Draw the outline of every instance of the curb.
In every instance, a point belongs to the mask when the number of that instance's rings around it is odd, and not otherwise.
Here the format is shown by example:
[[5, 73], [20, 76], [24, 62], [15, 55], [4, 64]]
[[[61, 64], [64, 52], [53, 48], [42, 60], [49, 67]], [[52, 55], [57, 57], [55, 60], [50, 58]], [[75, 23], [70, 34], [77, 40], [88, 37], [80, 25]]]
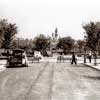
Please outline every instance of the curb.
[[90, 67], [96, 70], [100, 71], [100, 69], [94, 67], [90, 65], [88, 65], [84, 63], [81, 63], [84, 65], [88, 67]]

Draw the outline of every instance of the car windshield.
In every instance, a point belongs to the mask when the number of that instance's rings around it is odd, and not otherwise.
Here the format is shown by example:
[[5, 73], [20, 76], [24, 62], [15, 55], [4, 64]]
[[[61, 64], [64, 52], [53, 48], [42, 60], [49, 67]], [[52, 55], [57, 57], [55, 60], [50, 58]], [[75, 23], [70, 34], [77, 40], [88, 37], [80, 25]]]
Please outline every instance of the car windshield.
[[13, 50], [12, 55], [13, 56], [17, 57], [21, 57], [23, 53], [23, 51], [19, 50]]
[[23, 54], [21, 53], [13, 53], [13, 56], [21, 56]]

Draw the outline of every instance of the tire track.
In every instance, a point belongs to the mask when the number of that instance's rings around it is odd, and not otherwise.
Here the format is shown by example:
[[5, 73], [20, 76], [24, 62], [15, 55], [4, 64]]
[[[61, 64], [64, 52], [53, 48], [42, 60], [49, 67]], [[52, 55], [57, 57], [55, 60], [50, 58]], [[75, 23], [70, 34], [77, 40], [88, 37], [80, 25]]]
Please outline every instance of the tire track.
[[52, 65], [52, 69], [50, 75], [50, 83], [49, 81], [50, 85], [50, 89], [48, 95], [48, 100], [51, 100], [52, 99], [52, 95], [53, 91], [52, 92], [53, 87], [53, 83], [54, 71], [54, 62]]
[[15, 99], [18, 100], [28, 100], [28, 97], [32, 89], [35, 85], [45, 70], [49, 62], [46, 62], [46, 63], [42, 69], [40, 71], [37, 76], [35, 80], [31, 82], [31, 84], [27, 91], [24, 95], [19, 95], [19, 97]]

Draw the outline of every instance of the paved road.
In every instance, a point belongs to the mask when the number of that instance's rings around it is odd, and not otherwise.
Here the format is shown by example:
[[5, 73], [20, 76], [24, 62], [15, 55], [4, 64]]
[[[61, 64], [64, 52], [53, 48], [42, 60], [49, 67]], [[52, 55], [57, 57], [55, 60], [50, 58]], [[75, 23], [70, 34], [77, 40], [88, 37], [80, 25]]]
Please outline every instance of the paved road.
[[71, 65], [67, 63], [63, 63], [49, 62], [48, 61], [46, 62], [36, 63], [30, 64], [30, 67], [26, 68], [25, 67], [21, 68], [9, 68], [6, 70], [2, 72], [0, 72], [0, 100], [99, 100], [100, 98], [100, 71], [87, 67], [81, 64], [77, 65]]

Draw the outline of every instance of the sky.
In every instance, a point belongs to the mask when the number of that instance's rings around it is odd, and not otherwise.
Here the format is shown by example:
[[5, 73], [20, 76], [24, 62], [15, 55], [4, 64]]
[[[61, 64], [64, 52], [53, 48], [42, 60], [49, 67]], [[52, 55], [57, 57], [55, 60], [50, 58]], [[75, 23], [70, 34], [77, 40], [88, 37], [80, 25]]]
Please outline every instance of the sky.
[[60, 37], [69, 36], [70, 36], [75, 39], [83, 39], [84, 37], [84, 31], [82, 27], [82, 25], [83, 25], [90, 22], [91, 21], [100, 21], [100, 1], [98, 0], [0, 0], [0, 18], [3, 18], [8, 19], [9, 22], [14, 23], [18, 26], [18, 37], [26, 38], [30, 38], [31, 39], [40, 34], [43, 34], [47, 36], [52, 34], [55, 30], [56, 26], [58, 29], [58, 34]]

